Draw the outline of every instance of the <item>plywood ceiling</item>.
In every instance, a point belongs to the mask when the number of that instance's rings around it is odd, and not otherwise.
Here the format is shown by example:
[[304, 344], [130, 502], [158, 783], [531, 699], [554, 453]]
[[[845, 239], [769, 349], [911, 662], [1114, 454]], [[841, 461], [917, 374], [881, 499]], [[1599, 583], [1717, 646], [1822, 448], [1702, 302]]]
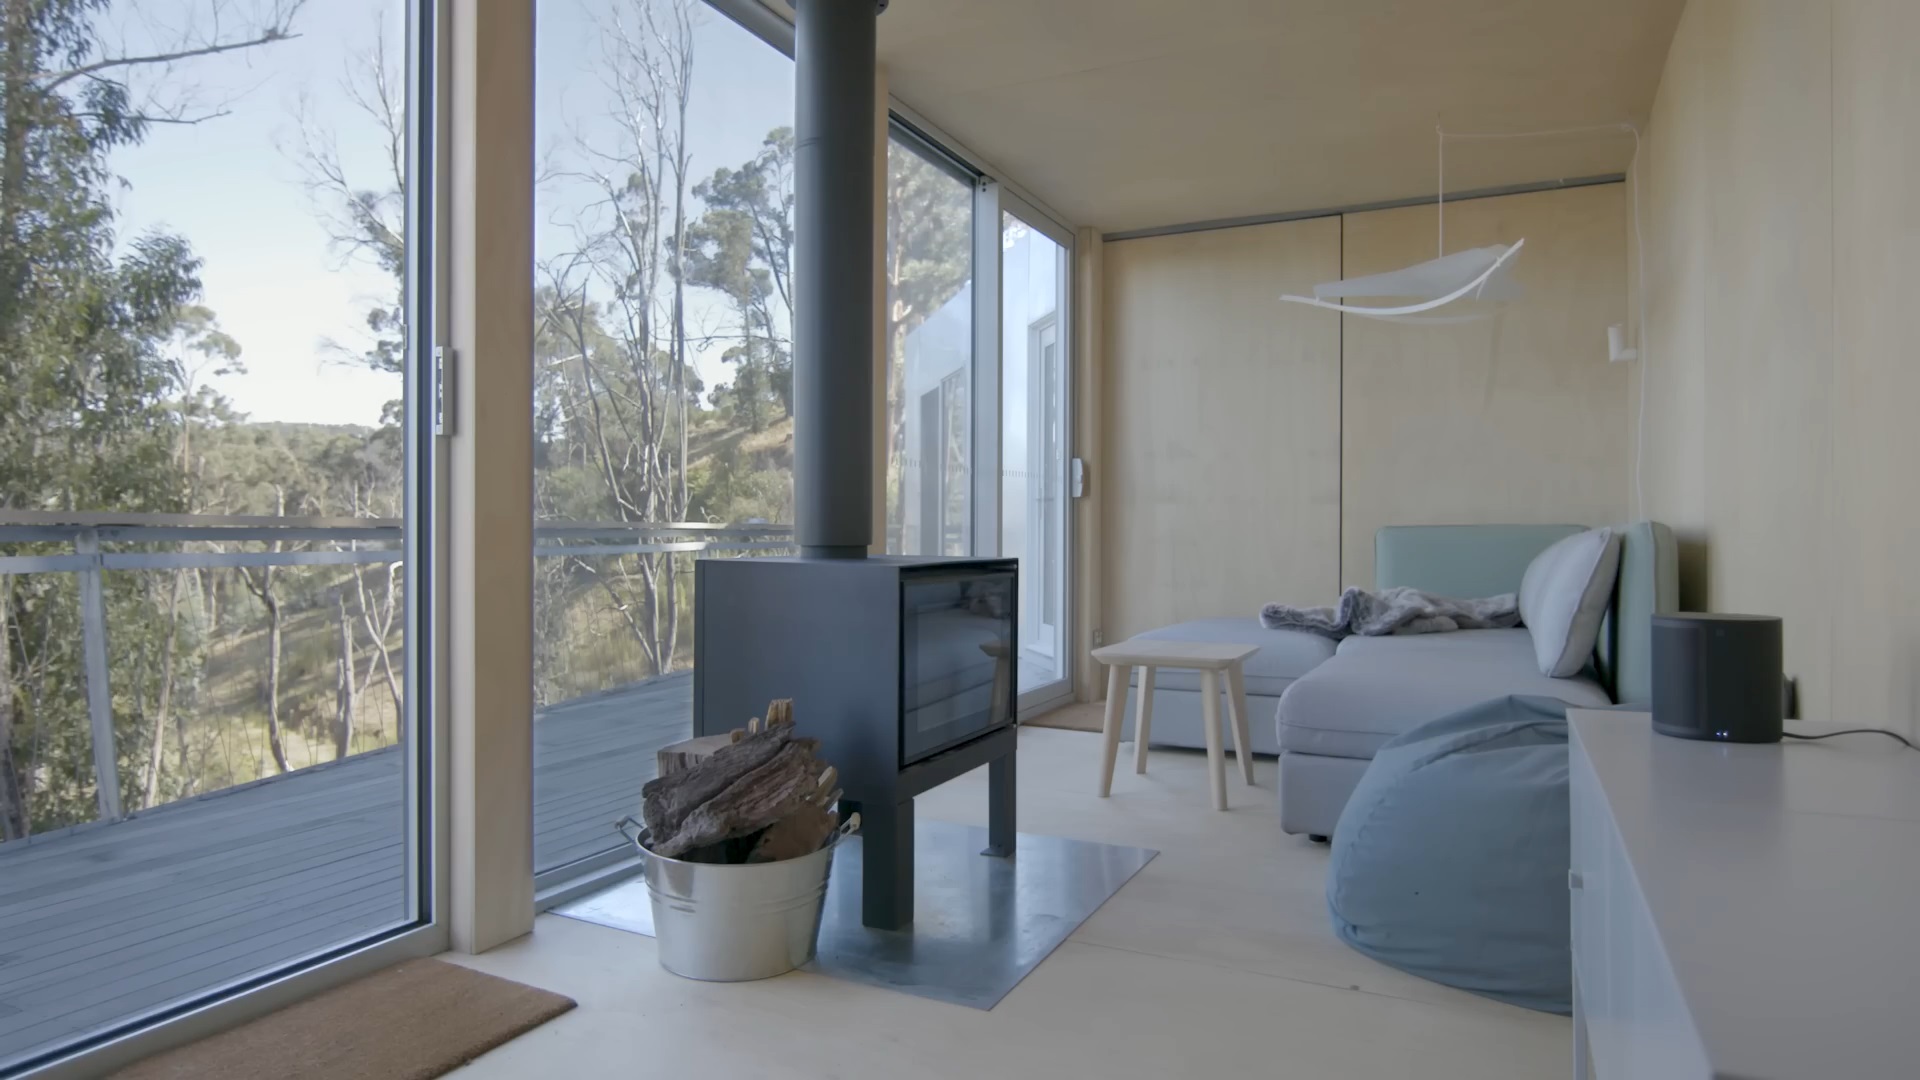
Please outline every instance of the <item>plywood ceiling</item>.
[[[1645, 119], [1684, 0], [894, 0], [880, 20], [880, 51], [893, 93], [1074, 222], [1110, 231], [1428, 195], [1436, 189], [1434, 127], [1504, 132]], [[1547, 141], [1448, 144], [1447, 187], [1455, 190], [1623, 171], [1631, 155], [1631, 138], [1589, 137]]]

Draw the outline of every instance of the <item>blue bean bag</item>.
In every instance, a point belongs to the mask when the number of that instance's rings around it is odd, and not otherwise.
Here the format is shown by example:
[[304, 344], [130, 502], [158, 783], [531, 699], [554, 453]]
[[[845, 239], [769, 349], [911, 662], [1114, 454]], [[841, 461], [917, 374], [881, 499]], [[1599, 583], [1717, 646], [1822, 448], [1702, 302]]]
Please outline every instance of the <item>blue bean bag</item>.
[[1569, 815], [1566, 704], [1553, 698], [1513, 696], [1485, 702], [1432, 721], [1388, 742], [1378, 752], [1341, 814], [1333, 840], [1326, 896], [1335, 929], [1343, 940], [1370, 957], [1410, 973], [1523, 1007], [1562, 1014], [1570, 1012]]

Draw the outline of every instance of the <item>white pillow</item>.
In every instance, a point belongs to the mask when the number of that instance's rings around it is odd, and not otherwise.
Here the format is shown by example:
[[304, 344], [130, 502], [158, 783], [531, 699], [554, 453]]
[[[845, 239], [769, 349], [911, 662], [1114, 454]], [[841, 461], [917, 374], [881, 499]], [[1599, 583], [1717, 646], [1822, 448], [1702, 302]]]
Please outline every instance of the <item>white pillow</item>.
[[1570, 536], [1552, 545], [1532, 560], [1523, 576], [1518, 595], [1518, 606], [1522, 621], [1531, 634], [1539, 670], [1545, 675], [1564, 678], [1581, 674], [1594, 650], [1602, 622], [1610, 603], [1620, 558], [1621, 538], [1613, 529], [1603, 527]]

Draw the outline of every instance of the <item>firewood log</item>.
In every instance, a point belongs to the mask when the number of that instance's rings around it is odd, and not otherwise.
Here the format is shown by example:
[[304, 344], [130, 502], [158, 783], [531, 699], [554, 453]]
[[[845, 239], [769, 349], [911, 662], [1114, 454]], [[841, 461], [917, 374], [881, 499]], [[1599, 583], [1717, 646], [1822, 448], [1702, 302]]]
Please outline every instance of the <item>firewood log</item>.
[[[712, 799], [738, 780], [771, 760], [794, 739], [791, 727], [784, 726], [746, 737], [714, 752], [697, 767], [662, 776], [647, 782], [642, 789], [642, 821], [655, 838], [670, 836], [679, 830], [686, 817], [702, 804]], [[810, 740], [796, 740], [803, 743], [810, 756], [818, 743]]]
[[[814, 807], [821, 768], [813, 756], [814, 740], [789, 740], [770, 760], [728, 784], [723, 790], [693, 808], [672, 831], [654, 832], [653, 852], [670, 858], [688, 849], [755, 833], [806, 807]], [[679, 776], [693, 776], [716, 769], [728, 752], [724, 751], [697, 768]]]
[[838, 826], [837, 810], [823, 807], [810, 800], [803, 802], [793, 811], [768, 827], [761, 834], [746, 861], [755, 863], [776, 861], [804, 856], [819, 850]]

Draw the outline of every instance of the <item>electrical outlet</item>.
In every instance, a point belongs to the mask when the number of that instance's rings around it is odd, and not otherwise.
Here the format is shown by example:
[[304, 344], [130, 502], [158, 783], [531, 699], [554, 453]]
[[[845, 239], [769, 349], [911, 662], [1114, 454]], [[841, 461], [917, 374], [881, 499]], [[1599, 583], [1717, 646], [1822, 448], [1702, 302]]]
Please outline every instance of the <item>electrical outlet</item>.
[[1104, 645], [1104, 635], [1102, 630], [1096, 628], [1093, 632], [1092, 637], [1093, 646], [1098, 647]]

